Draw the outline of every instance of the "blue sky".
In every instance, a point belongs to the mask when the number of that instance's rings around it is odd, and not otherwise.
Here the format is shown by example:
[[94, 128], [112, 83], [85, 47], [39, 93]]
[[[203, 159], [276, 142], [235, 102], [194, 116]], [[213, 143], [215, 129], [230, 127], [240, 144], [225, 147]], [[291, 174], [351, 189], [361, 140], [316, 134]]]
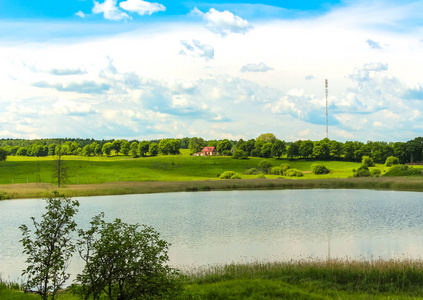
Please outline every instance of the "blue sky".
[[423, 1], [239, 1], [224, 2], [115, 0], [19, 1], [0, 1], [0, 83], [0, 138], [66, 137], [149, 139], [168, 137], [200, 136], [209, 139], [249, 139], [265, 132], [273, 132], [278, 138], [288, 141], [303, 139], [319, 140], [325, 137], [325, 103], [324, 80], [329, 78], [329, 138], [342, 141], [361, 140], [405, 141], [423, 134], [423, 80], [420, 73], [423, 68]]

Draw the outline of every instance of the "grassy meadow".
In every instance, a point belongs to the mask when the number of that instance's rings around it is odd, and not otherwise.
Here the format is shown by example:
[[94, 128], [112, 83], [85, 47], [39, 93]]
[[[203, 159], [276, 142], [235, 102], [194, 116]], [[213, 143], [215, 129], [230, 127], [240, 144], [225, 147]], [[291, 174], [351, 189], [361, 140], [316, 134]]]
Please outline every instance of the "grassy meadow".
[[[250, 175], [242, 174], [247, 170], [257, 167], [262, 158], [251, 158], [244, 160], [238, 160], [223, 156], [207, 157], [190, 156], [188, 150], [182, 150], [182, 155], [176, 155], [133, 158], [126, 156], [94, 157], [72, 156], [63, 156], [64, 162], [67, 169], [68, 182], [59, 190], [69, 196], [79, 196], [167, 192], [244, 189], [295, 188], [373, 188], [423, 191], [423, 176], [365, 178], [351, 178], [353, 169], [357, 169], [362, 164], [353, 162], [336, 161], [290, 160], [272, 158], [268, 159], [274, 167], [288, 162], [292, 168], [301, 170], [305, 176], [297, 178], [274, 175], [266, 175], [266, 179], [258, 179], [256, 175]], [[0, 162], [0, 199], [15, 198], [30, 198], [45, 197], [50, 194], [52, 190], [58, 190], [53, 175], [54, 157], [33, 157], [9, 156], [6, 161]], [[330, 174], [322, 175], [311, 174], [310, 168], [313, 163], [321, 163], [331, 170]], [[219, 180], [218, 176], [228, 170], [238, 172], [243, 180]], [[377, 164], [376, 168], [381, 169], [382, 175], [390, 169], [381, 164]]]
[[[395, 260], [389, 261], [376, 260], [372, 261], [359, 261], [339, 260], [317, 261], [306, 260], [298, 261], [267, 263], [234, 264], [219, 266], [210, 266], [194, 268], [183, 271], [185, 277], [182, 282], [183, 289], [181, 296], [175, 299], [259, 299], [423, 299], [423, 287], [421, 283], [423, 279], [423, 261], [399, 261]], [[24, 294], [18, 289], [18, 285], [0, 283], [0, 299], [39, 299], [39, 297], [31, 294]], [[79, 297], [65, 290], [59, 299], [79, 299]]]

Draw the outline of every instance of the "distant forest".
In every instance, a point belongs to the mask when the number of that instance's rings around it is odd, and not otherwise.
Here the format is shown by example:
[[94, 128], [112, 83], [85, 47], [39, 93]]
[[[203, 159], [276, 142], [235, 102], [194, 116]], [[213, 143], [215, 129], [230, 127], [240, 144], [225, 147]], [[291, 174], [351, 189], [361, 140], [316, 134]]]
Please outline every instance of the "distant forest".
[[175, 139], [160, 139], [147, 141], [116, 139], [104, 140], [69, 138], [55, 138], [30, 140], [22, 139], [0, 139], [0, 146], [9, 156], [33, 156], [37, 157], [55, 155], [60, 151], [62, 155], [79, 155], [84, 156], [107, 155], [129, 155], [133, 157], [139, 157], [160, 155], [179, 154], [181, 149], [190, 149], [191, 155], [199, 152], [205, 147], [215, 147], [219, 155], [231, 156], [239, 159], [251, 157], [260, 157], [265, 158], [285, 156], [289, 159], [307, 159], [330, 160], [361, 161], [363, 156], [368, 156], [378, 163], [384, 163], [388, 157], [393, 156], [398, 158], [401, 163], [421, 162], [423, 158], [423, 137], [417, 137], [406, 142], [369, 141], [365, 143], [357, 141], [340, 142], [326, 138], [318, 141], [300, 140], [293, 142], [287, 142], [277, 139], [273, 133], [264, 133], [255, 139], [243, 140], [206, 140], [198, 137]]

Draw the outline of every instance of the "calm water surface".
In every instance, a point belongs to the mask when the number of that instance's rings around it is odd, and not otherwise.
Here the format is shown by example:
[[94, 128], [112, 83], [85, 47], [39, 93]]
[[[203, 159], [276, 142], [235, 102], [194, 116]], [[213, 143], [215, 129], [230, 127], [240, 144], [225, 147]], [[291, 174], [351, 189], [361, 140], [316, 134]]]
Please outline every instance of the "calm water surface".
[[[423, 193], [362, 190], [323, 190], [310, 190], [247, 191], [180, 193], [91, 197], [78, 197], [80, 204], [77, 222], [80, 227], [87, 228], [92, 217], [102, 211], [106, 213], [106, 221], [112, 221], [116, 218], [121, 218], [124, 222], [146, 224], [152, 226], [161, 233], [163, 238], [172, 244], [169, 251], [171, 264], [177, 266], [203, 265], [220, 263], [247, 262], [256, 260], [267, 261], [307, 258], [345, 257], [360, 258], [420, 258], [423, 251]], [[0, 201], [0, 271], [4, 279], [17, 280], [25, 265], [20, 240], [21, 234], [18, 228], [21, 224], [31, 225], [30, 217], [34, 216], [39, 221], [45, 205], [42, 199], [21, 200]], [[81, 262], [75, 257], [70, 270], [76, 274], [81, 267]]]

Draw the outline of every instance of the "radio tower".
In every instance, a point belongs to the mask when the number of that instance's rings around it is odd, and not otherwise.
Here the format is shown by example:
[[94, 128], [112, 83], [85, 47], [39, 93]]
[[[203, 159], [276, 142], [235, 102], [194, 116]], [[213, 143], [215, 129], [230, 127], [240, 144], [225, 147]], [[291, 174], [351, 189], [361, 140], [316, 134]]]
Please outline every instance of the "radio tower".
[[325, 79], [325, 85], [326, 101], [326, 138], [328, 138], [328, 79]]

